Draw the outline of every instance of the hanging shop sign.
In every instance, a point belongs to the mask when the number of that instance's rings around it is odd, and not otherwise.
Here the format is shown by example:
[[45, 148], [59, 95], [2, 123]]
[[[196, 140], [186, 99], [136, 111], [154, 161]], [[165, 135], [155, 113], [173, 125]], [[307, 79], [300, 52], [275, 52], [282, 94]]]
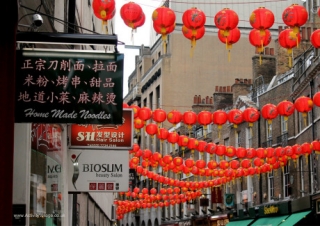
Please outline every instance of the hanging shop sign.
[[95, 124], [122, 124], [123, 82], [123, 67], [124, 55], [112, 53], [80, 52], [62, 50], [58, 51], [24, 50], [19, 50], [16, 52], [17, 58], [16, 64], [17, 68], [15, 94], [15, 122], [60, 123]]
[[68, 149], [68, 186], [69, 192], [124, 192], [128, 190], [129, 184], [129, 167], [128, 163], [129, 159], [129, 153], [127, 152], [97, 150], [84, 150]]
[[222, 192], [221, 187], [213, 187], [211, 191], [211, 199], [212, 203], [220, 203], [224, 202], [222, 200]]
[[224, 202], [227, 208], [228, 207], [233, 207], [234, 205], [234, 194], [224, 194]]
[[123, 109], [122, 125], [108, 124], [73, 124], [70, 126], [71, 130], [70, 148], [92, 148], [97, 149], [101, 148], [106, 149], [123, 149], [128, 150], [132, 149], [133, 143], [133, 113], [132, 109]]

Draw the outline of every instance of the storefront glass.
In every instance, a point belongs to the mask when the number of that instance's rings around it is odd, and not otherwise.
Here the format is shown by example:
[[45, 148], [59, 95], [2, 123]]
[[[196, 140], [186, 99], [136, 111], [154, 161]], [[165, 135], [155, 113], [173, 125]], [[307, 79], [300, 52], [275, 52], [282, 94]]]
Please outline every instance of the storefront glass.
[[30, 193], [30, 206], [29, 217], [30, 225], [53, 226], [61, 225], [61, 217], [64, 217], [63, 205], [61, 205], [63, 197], [62, 196], [62, 160], [61, 135], [61, 127], [56, 124], [32, 124], [31, 141], [31, 158]]

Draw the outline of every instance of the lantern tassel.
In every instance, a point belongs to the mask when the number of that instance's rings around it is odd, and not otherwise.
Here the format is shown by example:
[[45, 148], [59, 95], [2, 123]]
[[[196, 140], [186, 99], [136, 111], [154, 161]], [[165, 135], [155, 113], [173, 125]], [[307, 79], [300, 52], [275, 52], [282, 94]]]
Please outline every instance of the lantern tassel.
[[162, 34], [163, 47], [164, 53], [165, 55], [166, 53], [166, 45], [167, 35], [166, 34]]

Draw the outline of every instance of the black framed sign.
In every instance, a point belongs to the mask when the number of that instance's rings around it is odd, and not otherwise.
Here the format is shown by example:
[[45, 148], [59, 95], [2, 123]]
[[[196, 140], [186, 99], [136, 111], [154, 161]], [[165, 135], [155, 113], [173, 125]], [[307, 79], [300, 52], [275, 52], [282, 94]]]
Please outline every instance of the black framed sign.
[[80, 52], [64, 50], [59, 51], [39, 50], [17, 50], [17, 68], [15, 98], [15, 122], [62, 123], [93, 124], [122, 124], [123, 82], [123, 69], [124, 55], [116, 53], [86, 52]]

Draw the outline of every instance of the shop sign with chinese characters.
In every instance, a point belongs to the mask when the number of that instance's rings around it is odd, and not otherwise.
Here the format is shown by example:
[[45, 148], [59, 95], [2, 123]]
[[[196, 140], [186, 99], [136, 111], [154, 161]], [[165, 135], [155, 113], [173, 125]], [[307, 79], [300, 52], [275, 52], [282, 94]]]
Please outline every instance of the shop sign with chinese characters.
[[133, 113], [132, 109], [124, 109], [123, 114], [122, 125], [102, 124], [71, 124], [71, 131], [70, 148], [78, 148], [109, 149], [123, 149], [127, 150], [132, 149], [133, 143]]
[[123, 192], [128, 190], [129, 184], [129, 153], [122, 151], [86, 150], [68, 149], [68, 190], [71, 192]]
[[15, 122], [60, 123], [95, 124], [122, 124], [123, 82], [123, 67], [124, 55], [115, 53], [81, 52], [63, 50], [59, 51], [25, 50], [16, 50], [17, 59], [16, 63], [17, 67], [15, 94]]

